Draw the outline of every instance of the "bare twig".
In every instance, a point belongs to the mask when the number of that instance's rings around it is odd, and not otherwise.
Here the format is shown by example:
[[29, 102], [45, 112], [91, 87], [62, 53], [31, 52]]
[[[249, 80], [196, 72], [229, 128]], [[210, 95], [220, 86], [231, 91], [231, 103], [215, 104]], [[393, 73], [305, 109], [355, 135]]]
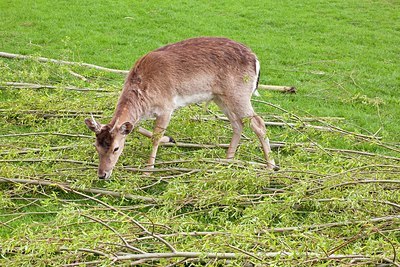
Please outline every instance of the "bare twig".
[[91, 116], [95, 117], [96, 118], [102, 118], [102, 112], [94, 112], [98, 114], [93, 114], [93, 112], [76, 111], [72, 110], [59, 110], [55, 111], [51, 110], [25, 110], [17, 109], [19, 110], [7, 109], [0, 109], [0, 113], [17, 114], [32, 114], [46, 119], [49, 118], [59, 117], [63, 118], [68, 117]]
[[[201, 144], [189, 143], [177, 142], [175, 143], [160, 143], [160, 145], [170, 147], [175, 147], [194, 148], [228, 148], [229, 146], [229, 144]], [[285, 146], [286, 145], [282, 142], [271, 142], [270, 144], [271, 148], [281, 148]]]
[[4, 182], [21, 184], [25, 184], [40, 185], [45, 186], [58, 187], [66, 191], [75, 192], [79, 191], [89, 193], [105, 195], [133, 200], [137, 200], [145, 202], [155, 203], [157, 200], [151, 197], [147, 197], [136, 195], [129, 194], [125, 194], [118, 192], [101, 189], [95, 188], [73, 188], [69, 185], [64, 183], [58, 183], [53, 181], [41, 180], [22, 179], [12, 178], [0, 177], [0, 183]]
[[[397, 255], [396, 247], [395, 246], [391, 240], [386, 236], [377, 228], [375, 228], [374, 231], [375, 232], [379, 234], [383, 239], [391, 245], [393, 252], [393, 258], [392, 262], [395, 263], [396, 263]], [[400, 264], [395, 264], [396, 266], [400, 266]]]
[[86, 214], [81, 213], [79, 214], [104, 226], [116, 234], [121, 240], [125, 245], [126, 248], [130, 248], [129, 249], [139, 253], [147, 253], [138, 248], [131, 246], [121, 234], [112, 227], [106, 223], [101, 220], [97, 218], [95, 218]]
[[[157, 259], [180, 258], [192, 258], [215, 259], [221, 260], [230, 259], [246, 259], [253, 258], [253, 254], [252, 256], [246, 254], [238, 253], [214, 253], [192, 252], [177, 252], [173, 253], [157, 253], [135, 254], [128, 254], [116, 257], [115, 261], [134, 260], [147, 259], [152, 260]], [[299, 257], [312, 256], [320, 258], [321, 254], [315, 253], [294, 253], [282, 251], [280, 252], [276, 252], [258, 253], [256, 257], [263, 258], [290, 257], [294, 256]], [[354, 254], [352, 255], [330, 255], [324, 258], [327, 260], [353, 259], [364, 260], [370, 259], [370, 257], [364, 255]]]
[[372, 218], [368, 220], [360, 221], [348, 221], [329, 223], [323, 224], [319, 224], [304, 226], [287, 227], [279, 228], [273, 228], [262, 230], [257, 233], [262, 234], [269, 232], [288, 232], [304, 230], [313, 230], [327, 228], [334, 227], [338, 227], [352, 225], [361, 224], [374, 223], [391, 221], [398, 220], [400, 219], [400, 215], [394, 215], [392, 216], [380, 217]]
[[40, 136], [53, 135], [58, 136], [73, 137], [86, 138], [95, 139], [93, 138], [95, 137], [86, 135], [78, 134], [59, 133], [57, 132], [33, 132], [31, 133], [20, 133], [8, 134], [0, 135], [0, 138], [16, 137], [35, 136]]
[[[150, 231], [146, 228], [140, 223], [120, 210], [96, 198], [75, 190], [73, 189], [69, 189], [76, 194], [78, 194], [96, 202], [108, 208], [125, 217], [131, 222], [139, 228], [145, 233], [152, 236], [159, 241], [164, 244], [174, 253], [176, 253], [176, 249], [167, 241], [158, 235]], [[145, 254], [140, 254], [143, 255], [147, 255]]]
[[66, 150], [73, 149], [79, 147], [76, 145], [72, 145], [70, 146], [66, 146], [52, 147], [44, 149], [32, 148], [28, 148], [18, 151], [5, 151], [0, 153], [0, 155], [17, 154], [21, 154], [36, 153], [44, 151], [53, 151]]
[[[392, 156], [388, 156], [375, 153], [368, 152], [355, 150], [343, 149], [325, 148], [324, 149], [330, 152], [343, 153], [355, 154], [364, 156], [375, 157], [379, 157], [392, 160], [399, 161], [400, 161], [400, 158]], [[315, 148], [310, 147], [308, 148], [304, 148], [305, 150], [310, 151], [315, 151]]]
[[68, 71], [71, 75], [80, 79], [86, 82], [90, 81], [88, 80], [90, 79], [88, 79], [82, 75], [75, 72], [71, 70], [68, 70]]
[[30, 83], [10, 82], [2, 82], [4, 83], [0, 83], [0, 89], [5, 89], [9, 88], [14, 89], [58, 89], [58, 88], [67, 90], [78, 91], [86, 92], [90, 91], [105, 92], [113, 92], [102, 88], [95, 89], [93, 88], [80, 88], [71, 86], [67, 86], [59, 85], [61, 86], [47, 85], [36, 84]]
[[262, 100], [251, 99], [254, 102], [265, 104], [274, 107], [287, 113], [297, 118], [299, 122], [303, 123], [300, 125], [293, 123], [289, 123], [285, 122], [281, 123], [277, 122], [266, 123], [267, 126], [280, 126], [299, 127], [310, 128], [322, 131], [335, 132], [336, 132], [366, 139], [381, 139], [381, 137], [375, 136], [366, 135], [352, 132], [342, 129], [338, 127], [326, 126], [318, 126], [304, 123], [301, 119], [301, 118], [286, 110], [280, 107]]
[[400, 180], [356, 180], [358, 181], [353, 181], [341, 183], [335, 185], [329, 186], [325, 186], [311, 189], [306, 192], [311, 193], [317, 191], [328, 189], [328, 190], [336, 188], [350, 185], [365, 184], [377, 183], [378, 184], [400, 184]]
[[[109, 68], [87, 63], [74, 62], [70, 61], [51, 59], [52, 58], [38, 57], [30, 56], [18, 54], [9, 53], [5, 52], [0, 52], [0, 57], [12, 59], [25, 59], [36, 60], [40, 62], [49, 62], [58, 64], [69, 65], [81, 66], [109, 72], [125, 75], [130, 72], [127, 70], [121, 70]], [[281, 86], [263, 85], [260, 84], [257, 88], [262, 89], [280, 91], [292, 93], [296, 93], [296, 88], [294, 87]], [[78, 77], [78, 75], [86, 79], [86, 78], [78, 74], [74, 73], [73, 75]], [[71, 75], [73, 72], [70, 71]]]
[[86, 67], [109, 72], [121, 74], [126, 75], [129, 71], [113, 69], [99, 66], [92, 64], [75, 62], [60, 60], [53, 59], [42, 57], [36, 57], [17, 54], [2, 52], [0, 52], [0, 57], [2, 57], [12, 59], [25, 59], [36, 60], [40, 62], [49, 62], [58, 64], [69, 65], [73, 65]]
[[[85, 248], [82, 248], [78, 249], [78, 251], [90, 253], [97, 255], [103, 256], [109, 258], [113, 257], [114, 256], [105, 253], [101, 251]], [[71, 250], [65, 247], [61, 247], [60, 250], [61, 251], [71, 251]]]

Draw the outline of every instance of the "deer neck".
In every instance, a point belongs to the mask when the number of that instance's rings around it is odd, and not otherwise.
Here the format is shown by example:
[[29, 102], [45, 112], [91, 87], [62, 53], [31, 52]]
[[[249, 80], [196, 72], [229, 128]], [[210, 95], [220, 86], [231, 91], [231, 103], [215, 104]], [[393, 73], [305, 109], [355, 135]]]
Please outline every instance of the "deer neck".
[[145, 112], [144, 103], [141, 103], [144, 101], [139, 100], [135, 97], [127, 97], [122, 94], [119, 100], [110, 124], [110, 125], [114, 126], [116, 123], [118, 127], [125, 122], [137, 123], [143, 116]]

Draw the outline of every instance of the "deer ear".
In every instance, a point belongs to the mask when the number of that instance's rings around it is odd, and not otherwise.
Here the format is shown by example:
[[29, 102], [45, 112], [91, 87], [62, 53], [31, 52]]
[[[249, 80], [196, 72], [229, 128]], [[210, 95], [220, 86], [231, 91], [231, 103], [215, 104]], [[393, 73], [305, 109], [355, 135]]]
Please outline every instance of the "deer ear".
[[126, 135], [127, 135], [132, 132], [132, 131], [134, 127], [134, 125], [130, 122], [126, 122], [121, 125], [119, 130], [121, 134]]
[[101, 129], [101, 125], [94, 120], [94, 118], [86, 118], [85, 120], [85, 124], [86, 124], [88, 128], [97, 134], [98, 133], [100, 133]]

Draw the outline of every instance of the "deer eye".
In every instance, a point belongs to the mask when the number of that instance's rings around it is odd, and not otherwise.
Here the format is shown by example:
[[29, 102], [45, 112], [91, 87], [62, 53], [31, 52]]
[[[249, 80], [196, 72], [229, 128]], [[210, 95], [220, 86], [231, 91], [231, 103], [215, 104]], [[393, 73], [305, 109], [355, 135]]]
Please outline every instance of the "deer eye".
[[119, 149], [119, 147], [115, 147], [117, 148], [114, 148], [113, 152], [117, 152]]

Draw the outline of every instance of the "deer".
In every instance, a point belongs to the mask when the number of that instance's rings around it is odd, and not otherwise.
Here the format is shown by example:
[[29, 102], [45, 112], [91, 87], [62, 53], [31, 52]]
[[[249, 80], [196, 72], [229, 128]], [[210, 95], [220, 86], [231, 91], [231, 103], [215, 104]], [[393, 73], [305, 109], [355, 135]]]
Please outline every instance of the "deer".
[[126, 137], [131, 133], [141, 120], [155, 118], [153, 132], [139, 127], [138, 132], [152, 139], [152, 147], [147, 168], [154, 168], [157, 152], [161, 142], [172, 142], [172, 138], [164, 135], [174, 110], [190, 104], [213, 101], [229, 119], [233, 132], [226, 156], [228, 160], [233, 159], [239, 143], [245, 122], [249, 122], [250, 126], [260, 141], [267, 168], [273, 170], [279, 169], [270, 155], [271, 150], [269, 140], [266, 136], [266, 128], [263, 119], [255, 113], [251, 103], [252, 94], [258, 94], [257, 90], [260, 74], [260, 64], [255, 54], [246, 46], [230, 39], [221, 37], [197, 37], [164, 46], [148, 53], [139, 59], [130, 70], [126, 78], [110, 123], [104, 125], [97, 122], [93, 117], [85, 119], [85, 125], [96, 134], [95, 146], [99, 156], [98, 178], [103, 179], [108, 179], [124, 148]]

